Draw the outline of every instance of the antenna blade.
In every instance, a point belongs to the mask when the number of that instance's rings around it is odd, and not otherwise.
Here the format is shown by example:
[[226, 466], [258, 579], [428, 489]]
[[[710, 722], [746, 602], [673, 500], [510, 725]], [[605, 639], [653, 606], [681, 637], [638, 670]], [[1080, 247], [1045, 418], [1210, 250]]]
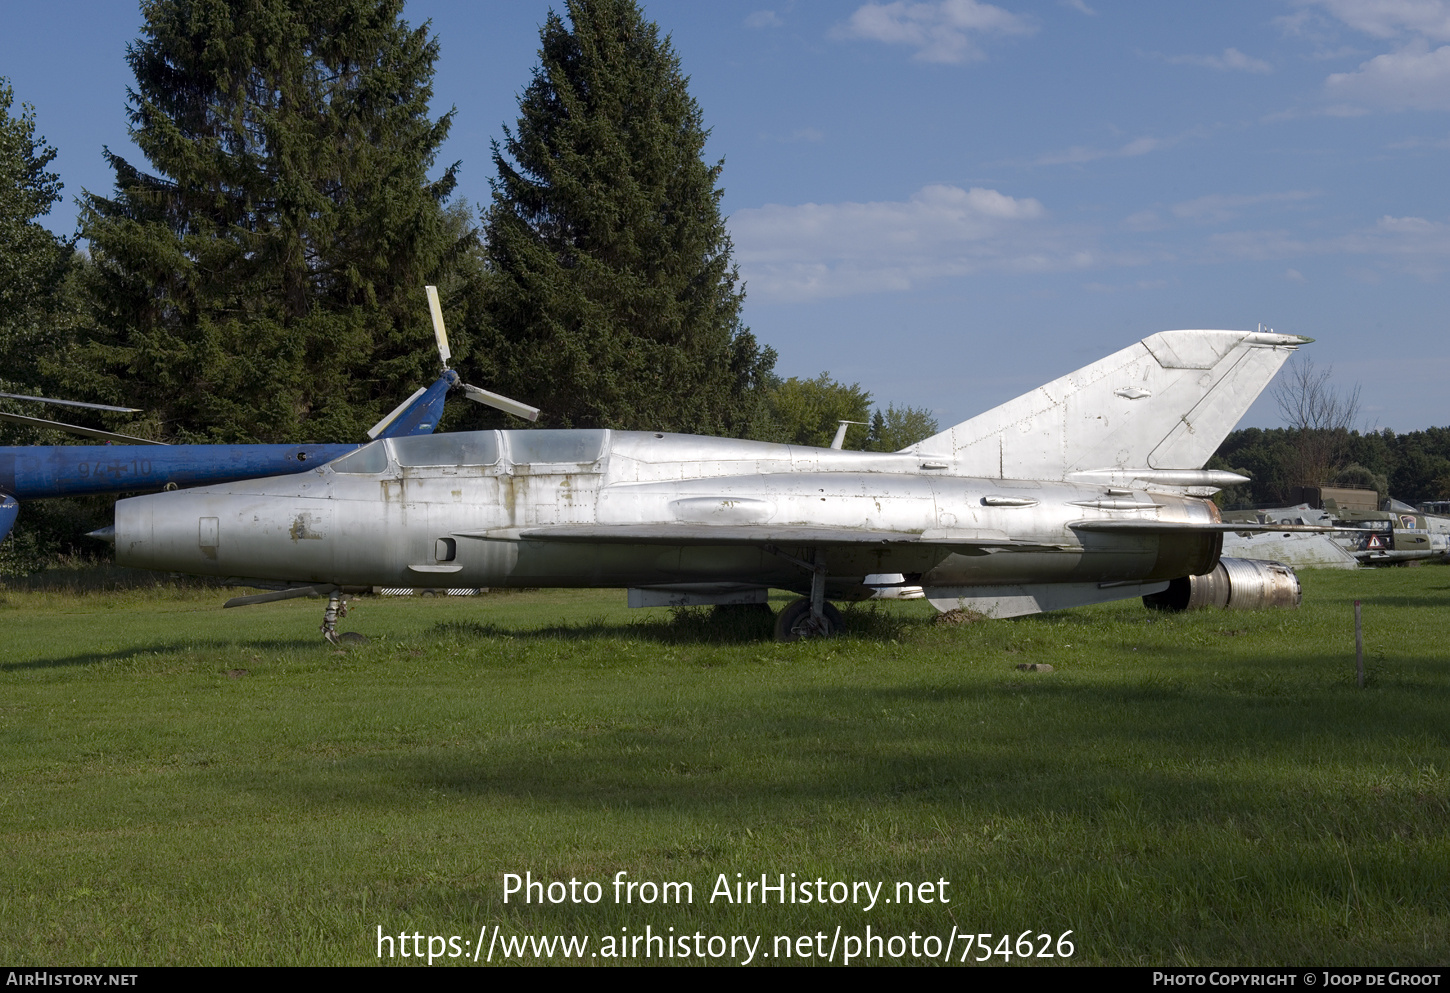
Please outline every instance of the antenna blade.
[[536, 421], [541, 413], [539, 409], [474, 386], [463, 384], [465, 394], [469, 399], [495, 408], [530, 421]]
[[141, 409], [115, 406], [84, 402], [63, 400], [33, 396], [0, 393], [0, 398], [23, 400], [114, 412], [135, 413], [141, 413]]
[[0, 420], [16, 423], [59, 430], [78, 435], [104, 440], [124, 442], [129, 444], [166, 445], [167, 443], [59, 422], [3, 412], [0, 412]]
[[444, 369], [448, 368], [451, 355], [449, 347], [437, 287], [429, 285], [424, 288], [427, 295], [439, 353]]
[[865, 426], [866, 422], [859, 422], [850, 420], [840, 419], [838, 422], [838, 428], [834, 438], [829, 447], [836, 450], [841, 450], [848, 430], [850, 425], [860, 425]]

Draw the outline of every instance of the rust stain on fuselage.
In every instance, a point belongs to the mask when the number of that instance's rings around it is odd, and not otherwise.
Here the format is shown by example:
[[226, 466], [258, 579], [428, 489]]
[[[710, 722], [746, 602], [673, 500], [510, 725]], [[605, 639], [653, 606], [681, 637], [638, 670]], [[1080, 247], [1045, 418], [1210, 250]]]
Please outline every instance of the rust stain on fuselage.
[[316, 529], [322, 524], [313, 514], [304, 511], [297, 514], [289, 529], [289, 535], [294, 542], [301, 540], [321, 540], [324, 536], [322, 532]]

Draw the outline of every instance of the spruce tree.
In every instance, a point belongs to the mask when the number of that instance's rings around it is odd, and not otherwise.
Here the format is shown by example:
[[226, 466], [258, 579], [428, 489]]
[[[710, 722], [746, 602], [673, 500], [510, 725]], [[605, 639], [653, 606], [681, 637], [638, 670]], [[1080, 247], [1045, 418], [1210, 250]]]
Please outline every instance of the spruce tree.
[[437, 42], [401, 19], [402, 0], [153, 0], [143, 4], [144, 33], [127, 51], [137, 84], [130, 94], [131, 136], [155, 170], [152, 175], [107, 150], [117, 180], [112, 197], [87, 196], [82, 221], [93, 259], [94, 331], [78, 355], [78, 377], [90, 391], [156, 410], [155, 432], [167, 438], [248, 441], [336, 441], [358, 438], [372, 421], [432, 376], [436, 368], [422, 286], [445, 278], [475, 238], [446, 217], [444, 203], [455, 184], [455, 165], [432, 182], [426, 175], [449, 129], [451, 113], [430, 120], [428, 107]]
[[721, 164], [701, 160], [708, 134], [670, 41], [645, 19], [634, 0], [567, 0], [568, 25], [552, 11], [541, 30], [540, 63], [520, 101], [520, 118], [493, 150], [498, 176], [485, 220], [487, 265], [486, 329], [493, 339], [472, 375], [541, 407], [549, 426], [601, 426], [747, 435], [766, 414], [762, 385], [776, 358], [739, 322], [743, 295], [719, 205]]
[[[71, 241], [58, 238], [38, 222], [60, 198], [62, 186], [57, 175], [46, 170], [57, 151], [37, 135], [33, 108], [25, 104], [18, 115], [12, 115], [13, 91], [7, 80], [0, 78], [0, 392], [34, 393], [47, 388], [40, 362], [58, 349], [63, 340], [63, 326], [66, 322], [64, 284], [74, 255]], [[0, 432], [11, 444], [30, 440], [33, 433], [3, 423]]]

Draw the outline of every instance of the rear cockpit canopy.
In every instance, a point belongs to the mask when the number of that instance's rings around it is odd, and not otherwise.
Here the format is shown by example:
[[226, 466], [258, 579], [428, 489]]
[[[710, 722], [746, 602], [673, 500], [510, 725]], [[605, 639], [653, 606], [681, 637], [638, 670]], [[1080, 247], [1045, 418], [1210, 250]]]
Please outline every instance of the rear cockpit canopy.
[[328, 464], [334, 472], [361, 475], [387, 472], [392, 458], [401, 467], [484, 467], [497, 465], [505, 451], [512, 464], [587, 464], [597, 462], [604, 454], [609, 432], [601, 429], [565, 429], [561, 430], [484, 431], [421, 435], [376, 441]]
[[451, 466], [491, 466], [499, 461], [498, 431], [479, 431], [425, 435], [394, 439], [391, 444], [394, 456], [401, 467]]

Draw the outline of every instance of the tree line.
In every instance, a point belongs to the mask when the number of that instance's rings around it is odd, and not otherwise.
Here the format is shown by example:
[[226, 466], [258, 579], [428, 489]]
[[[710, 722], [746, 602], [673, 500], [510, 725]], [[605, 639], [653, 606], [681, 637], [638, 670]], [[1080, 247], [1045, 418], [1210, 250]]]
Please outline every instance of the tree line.
[[[404, 19], [402, 0], [147, 0], [141, 34], [128, 48], [130, 134], [145, 163], [103, 150], [116, 178], [110, 194], [84, 193], [76, 235], [56, 238], [39, 223], [63, 189], [33, 112], [0, 84], [0, 392], [52, 395], [145, 408], [140, 422], [100, 414], [97, 425], [170, 442], [331, 442], [363, 439], [366, 428], [438, 371], [422, 287], [437, 284], [444, 296], [455, 366], [463, 378], [542, 407], [541, 425], [677, 431], [828, 445], [839, 419], [866, 422], [847, 438], [847, 447], [895, 451], [937, 430], [927, 411], [909, 408], [872, 409], [869, 391], [830, 378], [781, 378], [774, 353], [741, 322], [744, 293], [720, 205], [722, 163], [702, 158], [708, 131], [671, 42], [630, 0], [569, 0], [541, 26], [540, 60], [519, 100], [519, 117], [492, 146], [496, 178], [481, 210], [457, 195], [459, 163], [437, 163], [453, 117], [429, 110], [438, 40]], [[504, 415], [470, 404], [453, 404], [443, 426], [450, 430], [504, 426]], [[61, 439], [4, 426], [0, 444]]]
[[1334, 382], [1332, 367], [1318, 367], [1308, 354], [1295, 355], [1277, 377], [1271, 394], [1287, 427], [1278, 429], [1245, 429], [1229, 434], [1209, 464], [1210, 468], [1235, 470], [1251, 477], [1250, 482], [1226, 489], [1216, 498], [1226, 509], [1287, 505], [1301, 502], [1300, 487], [1355, 487], [1375, 490], [1381, 503], [1389, 497], [1412, 503], [1450, 498], [1450, 428], [1435, 428], [1399, 434], [1389, 429], [1362, 432], [1355, 427], [1360, 417], [1360, 386], [1343, 389]]
[[[1220, 498], [1226, 508], [1284, 505], [1292, 501], [1297, 485], [1354, 486], [1377, 490], [1381, 501], [1388, 496], [1410, 503], [1450, 498], [1450, 428], [1434, 427], [1400, 434], [1388, 429], [1364, 432], [1342, 428], [1332, 429], [1287, 428], [1267, 429], [1252, 428], [1235, 431], [1227, 437], [1208, 467], [1243, 471], [1252, 481], [1225, 490]], [[1304, 451], [1332, 451], [1325, 473], [1307, 476], [1294, 470], [1304, 463]]]

